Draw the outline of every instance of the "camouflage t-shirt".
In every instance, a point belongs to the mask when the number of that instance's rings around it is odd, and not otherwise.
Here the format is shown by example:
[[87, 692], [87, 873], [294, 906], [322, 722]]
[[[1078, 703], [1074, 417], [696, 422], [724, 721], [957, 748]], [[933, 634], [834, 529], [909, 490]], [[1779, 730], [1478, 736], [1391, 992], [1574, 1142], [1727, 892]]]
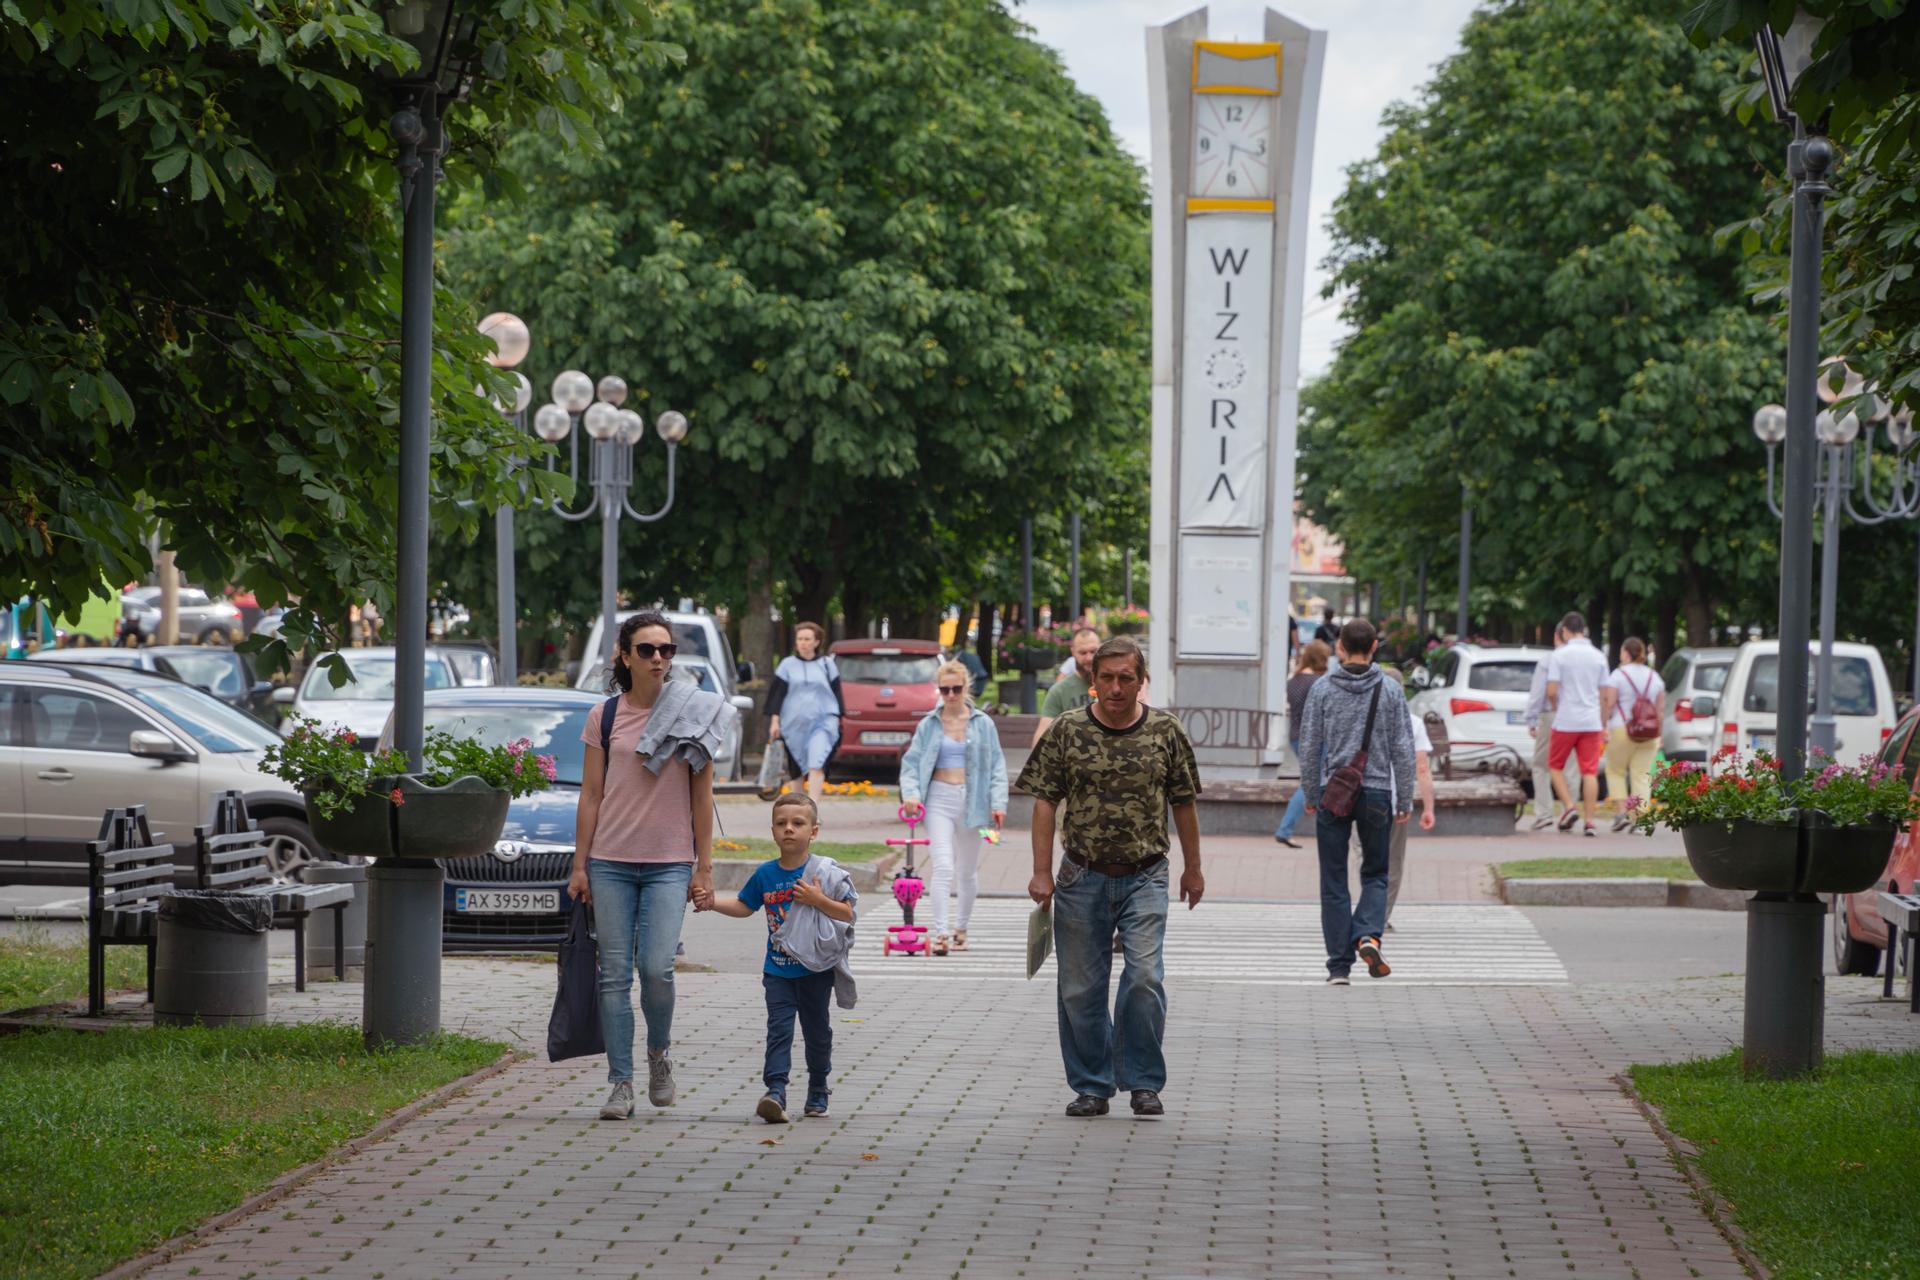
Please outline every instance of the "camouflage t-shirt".
[[1166, 711], [1145, 707], [1143, 717], [1128, 729], [1113, 730], [1096, 719], [1091, 705], [1058, 718], [1034, 749], [1018, 780], [1020, 789], [1064, 808], [1060, 827], [1065, 848], [1079, 857], [1102, 862], [1140, 862], [1168, 852], [1167, 807], [1193, 803], [1201, 790], [1192, 746], [1178, 719]]

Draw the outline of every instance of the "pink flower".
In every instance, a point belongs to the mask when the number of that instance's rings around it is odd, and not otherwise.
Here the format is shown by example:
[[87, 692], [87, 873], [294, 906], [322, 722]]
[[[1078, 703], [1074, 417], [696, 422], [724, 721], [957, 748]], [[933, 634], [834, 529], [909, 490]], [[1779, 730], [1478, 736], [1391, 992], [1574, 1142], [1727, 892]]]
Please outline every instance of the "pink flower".
[[396, 786], [389, 793], [389, 798], [392, 804], [396, 806], [403, 805], [405, 802], [404, 796], [401, 789]]
[[542, 773], [548, 781], [557, 781], [557, 767], [555, 759], [552, 755], [542, 755], [535, 758]]
[[1632, 813], [1642, 807], [1643, 801], [1642, 797], [1636, 796], [1630, 796], [1626, 802], [1626, 808], [1627, 812]]

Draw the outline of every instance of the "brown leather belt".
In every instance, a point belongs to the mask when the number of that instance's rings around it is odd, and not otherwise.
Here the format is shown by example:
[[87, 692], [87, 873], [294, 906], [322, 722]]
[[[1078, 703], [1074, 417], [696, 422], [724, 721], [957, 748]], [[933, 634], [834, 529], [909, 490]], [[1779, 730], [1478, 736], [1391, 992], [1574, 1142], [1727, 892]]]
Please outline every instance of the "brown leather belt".
[[1105, 862], [1090, 860], [1067, 849], [1065, 856], [1067, 860], [1086, 869], [1098, 872], [1109, 877], [1118, 877], [1149, 872], [1154, 870], [1167, 860], [1165, 853], [1149, 859], [1135, 862]]

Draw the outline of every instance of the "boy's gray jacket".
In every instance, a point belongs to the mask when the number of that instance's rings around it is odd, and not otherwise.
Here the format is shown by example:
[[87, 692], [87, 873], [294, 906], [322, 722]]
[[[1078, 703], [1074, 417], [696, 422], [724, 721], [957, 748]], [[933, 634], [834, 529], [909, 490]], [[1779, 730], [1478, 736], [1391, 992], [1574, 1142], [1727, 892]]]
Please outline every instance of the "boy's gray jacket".
[[1415, 790], [1413, 750], [1409, 715], [1399, 683], [1388, 679], [1376, 665], [1357, 675], [1340, 665], [1312, 685], [1304, 705], [1300, 745], [1301, 781], [1307, 804], [1318, 809], [1322, 788], [1328, 777], [1360, 751], [1375, 687], [1381, 689], [1362, 786], [1395, 793], [1396, 814], [1410, 813]]
[[[848, 964], [854, 941], [854, 922], [841, 922], [812, 907], [794, 903], [774, 937], [789, 954], [811, 972], [833, 971], [836, 1002], [842, 1008], [854, 1008], [858, 994]], [[830, 898], [851, 905], [857, 919], [858, 897], [850, 873], [831, 858], [811, 856], [800, 876], [804, 880], [818, 878], [822, 891]]]
[[634, 750], [646, 768], [656, 775], [675, 757], [684, 758], [694, 773], [700, 773], [719, 753], [737, 711], [724, 697], [702, 690], [686, 679], [669, 679], [664, 685]]

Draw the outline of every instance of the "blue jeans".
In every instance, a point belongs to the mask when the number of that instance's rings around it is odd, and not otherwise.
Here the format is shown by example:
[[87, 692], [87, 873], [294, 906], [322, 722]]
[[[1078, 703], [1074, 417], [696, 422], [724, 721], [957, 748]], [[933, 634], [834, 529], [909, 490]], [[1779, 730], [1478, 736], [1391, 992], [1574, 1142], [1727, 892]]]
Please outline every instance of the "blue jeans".
[[589, 858], [588, 868], [599, 960], [599, 1003], [611, 1084], [633, 1080], [634, 1021], [631, 994], [636, 967], [639, 972], [642, 1011], [649, 1050], [663, 1052], [669, 1047], [674, 1001], [674, 964], [693, 866], [692, 862], [632, 863]]
[[[1394, 814], [1391, 793], [1383, 789], [1363, 788], [1353, 811], [1347, 818], [1337, 817], [1323, 807], [1316, 809], [1320, 873], [1322, 927], [1330, 976], [1350, 973], [1359, 939], [1379, 936], [1385, 923], [1391, 840]], [[1348, 863], [1351, 832], [1357, 826], [1362, 850], [1360, 899], [1357, 908], [1352, 905], [1348, 887]]]
[[[1298, 786], [1290, 798], [1282, 819], [1275, 833], [1278, 839], [1291, 839], [1304, 812], [1305, 799], [1303, 786]], [[1299, 759], [1299, 744], [1296, 742], [1291, 744], [1295, 760]]]
[[[1163, 945], [1168, 913], [1169, 864], [1164, 860], [1150, 872], [1112, 877], [1063, 862], [1052, 901], [1054, 945], [1058, 964], [1058, 1026], [1068, 1085], [1078, 1094], [1107, 1098], [1120, 1091], [1163, 1089], [1167, 1075], [1162, 1047], [1167, 1005], [1164, 987]], [[1116, 928], [1123, 946], [1124, 966], [1111, 1015], [1108, 1006], [1108, 986]]]
[[786, 1100], [796, 1013], [802, 1034], [809, 1081], [809, 1101], [824, 1101], [831, 1064], [831, 1025], [830, 1008], [834, 987], [834, 973], [830, 970], [791, 978], [762, 973], [767, 1011], [767, 1039], [763, 1080], [768, 1092]]

